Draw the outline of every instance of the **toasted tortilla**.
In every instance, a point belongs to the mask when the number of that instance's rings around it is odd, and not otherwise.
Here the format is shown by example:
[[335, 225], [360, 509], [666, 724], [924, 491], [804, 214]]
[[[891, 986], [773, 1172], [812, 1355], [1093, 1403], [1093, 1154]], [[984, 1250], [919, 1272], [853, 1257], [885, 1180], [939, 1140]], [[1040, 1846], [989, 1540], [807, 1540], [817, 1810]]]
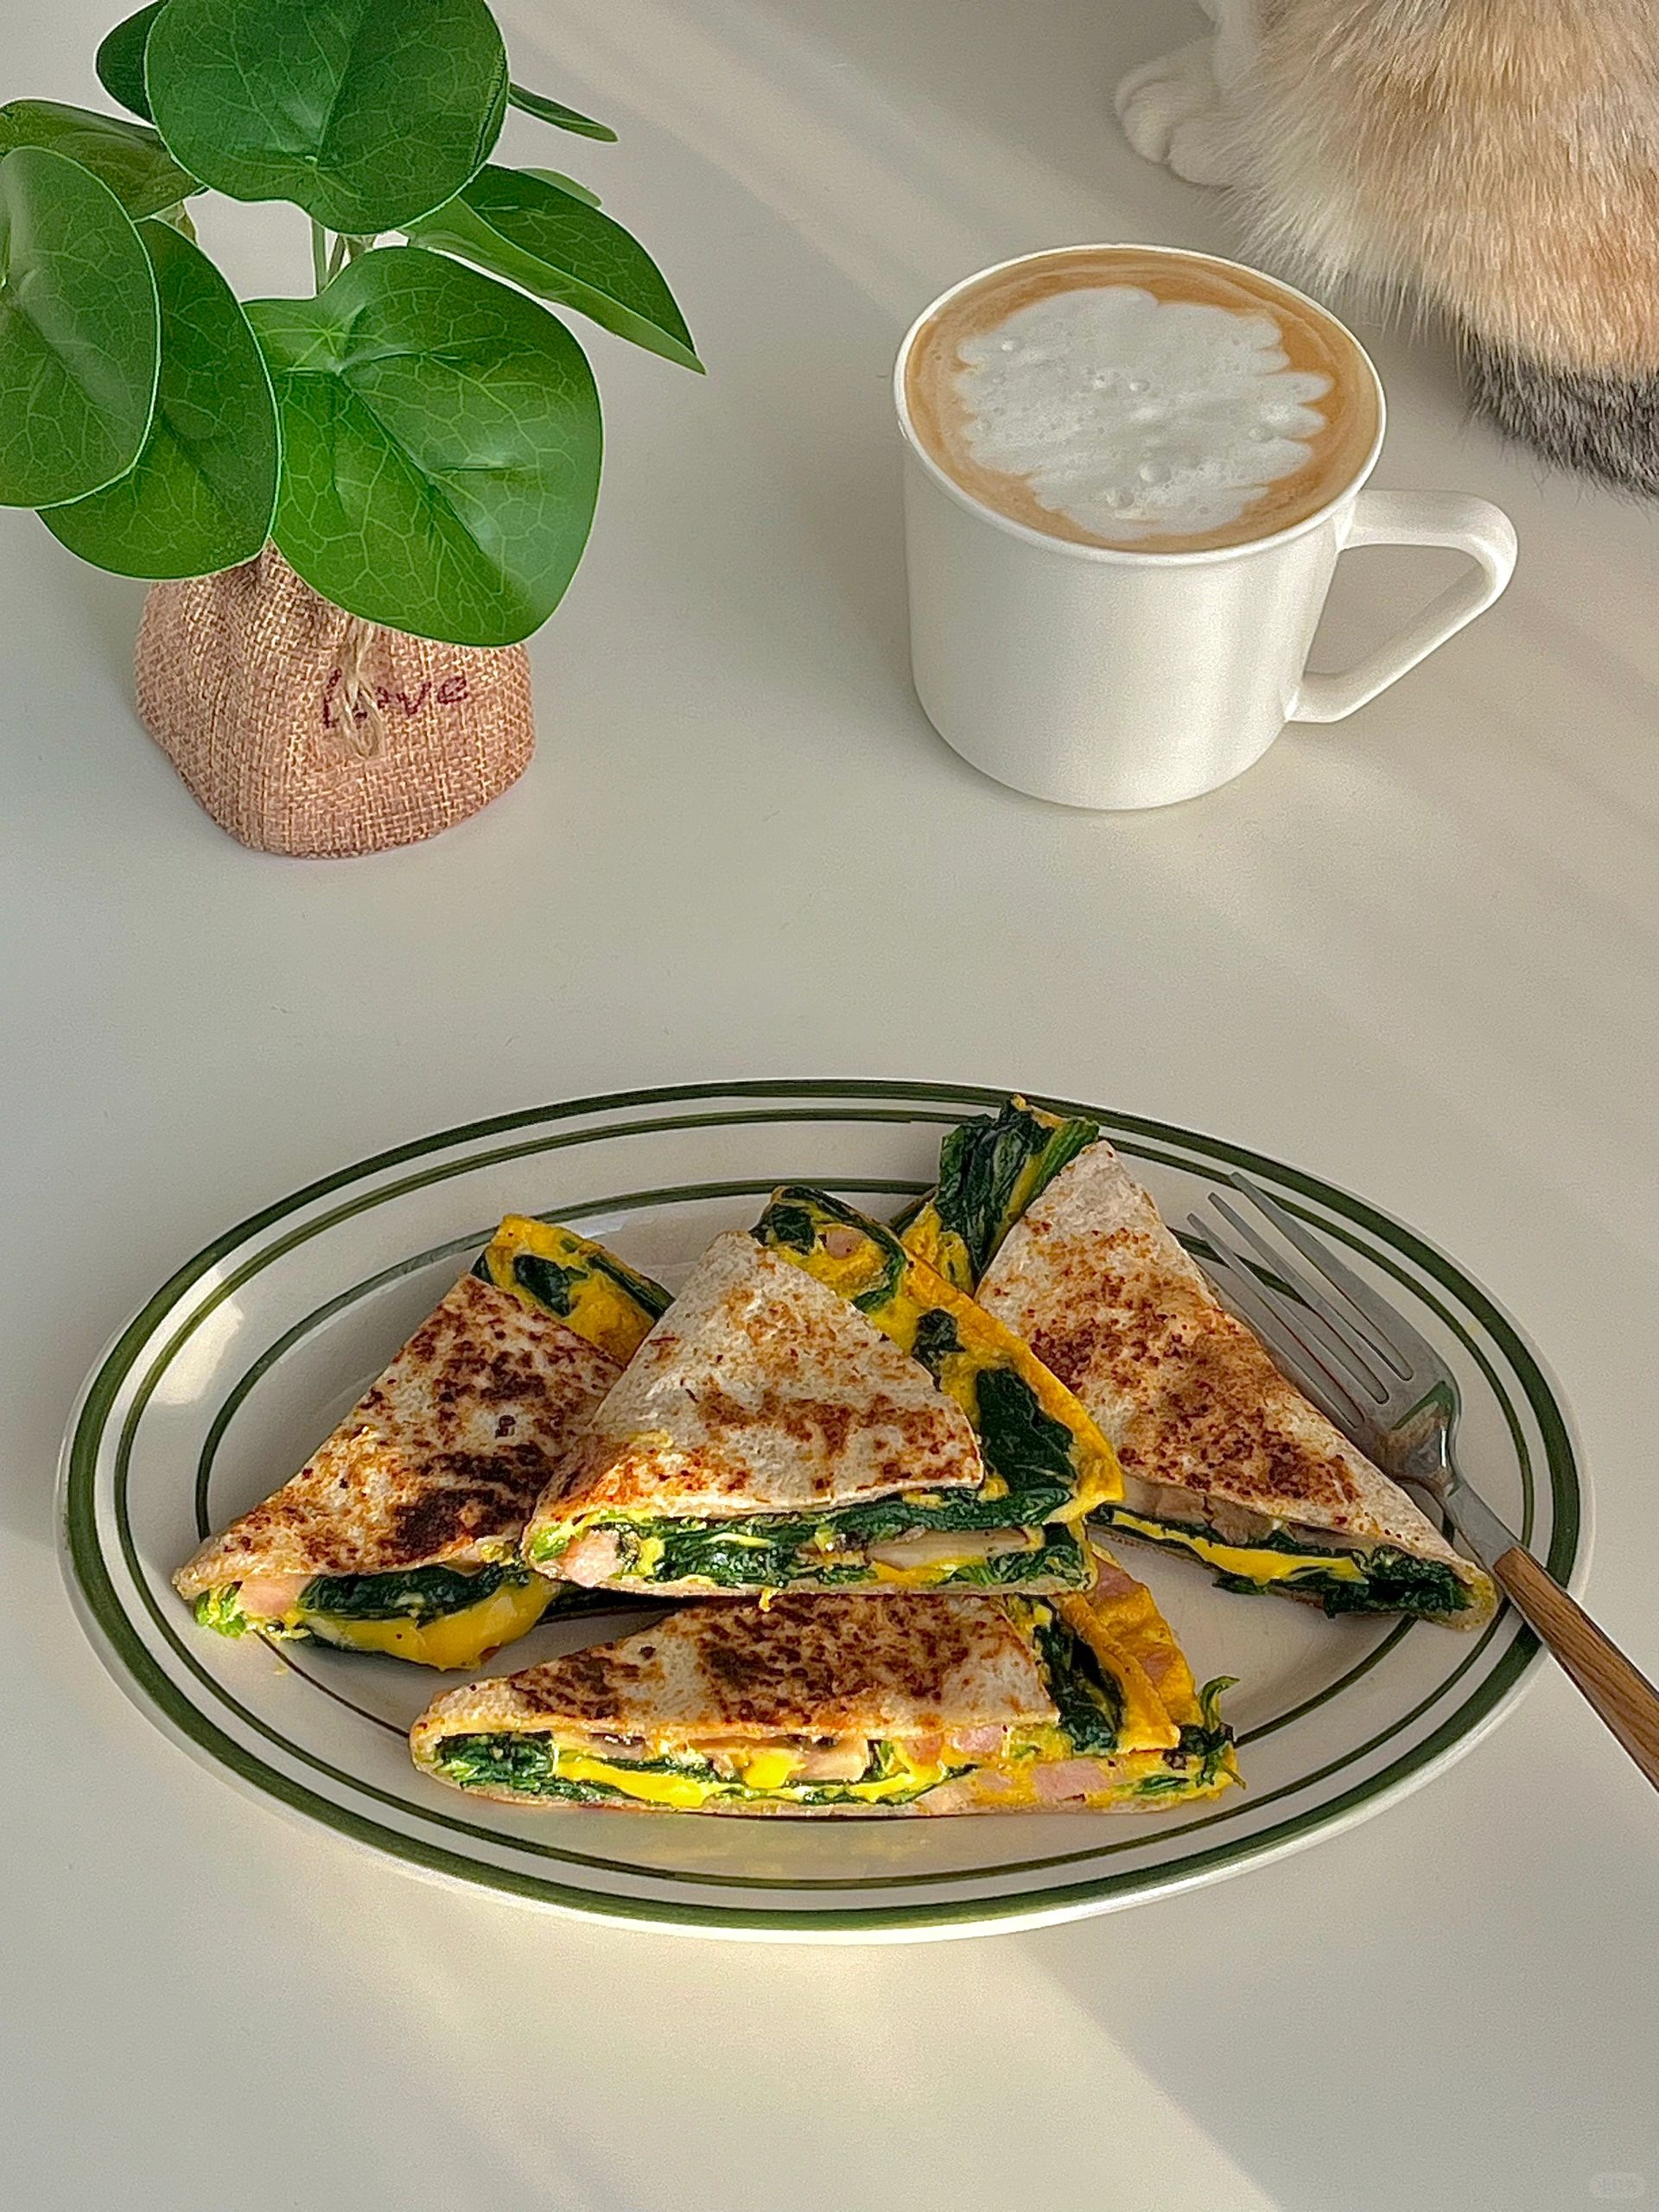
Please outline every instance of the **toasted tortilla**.
[[[1126, 1478], [1123, 1507], [1104, 1510], [1115, 1535], [1132, 1538], [1119, 1510], [1164, 1520], [1201, 1522], [1230, 1508], [1288, 1530], [1313, 1529], [1357, 1555], [1382, 1547], [1446, 1567], [1469, 1594], [1463, 1610], [1433, 1615], [1457, 1627], [1476, 1627], [1490, 1617], [1497, 1599], [1489, 1578], [1452, 1548], [1407, 1495], [1363, 1454], [1281, 1375], [1252, 1332], [1224, 1309], [1110, 1145], [1100, 1139], [1064, 1166], [1008, 1230], [976, 1285], [976, 1299], [1030, 1343], [1038, 1357], [1078, 1395], [1114, 1444]], [[1289, 1580], [1273, 1586], [1293, 1596], [1307, 1594]]]
[[909, 1491], [978, 1485], [984, 1472], [969, 1421], [919, 1364], [879, 1332], [854, 1306], [741, 1231], [717, 1236], [582, 1436], [534, 1516], [531, 1534], [575, 1515], [649, 1507], [654, 1515], [723, 1518], [765, 1513], [807, 1514]]
[[248, 1632], [332, 1644], [444, 1669], [474, 1669], [488, 1652], [524, 1635], [545, 1612], [589, 1610], [594, 1601], [584, 1591], [529, 1572], [518, 1555], [525, 1516], [563, 1453], [668, 1302], [668, 1293], [576, 1231], [527, 1217], [507, 1216], [484, 1252], [300, 1472], [258, 1506], [203, 1544], [174, 1579], [203, 1624], [233, 1637]]
[[537, 1520], [571, 1506], [635, 1506], [714, 1519], [739, 1513], [802, 1513], [910, 1491], [978, 1484], [985, 1475], [968, 1421], [922, 1367], [872, 1326], [860, 1311], [737, 1229], [712, 1243], [576, 1446]]
[[[620, 1808], [820, 1818], [1169, 1804], [1213, 1793], [1237, 1778], [1229, 1735], [1214, 1715], [1214, 1688], [1202, 1700], [1148, 1594], [1103, 1554], [1098, 1592], [1058, 1601], [1065, 1619], [1044, 1599], [900, 1592], [875, 1605], [852, 1595], [781, 1596], [768, 1605], [739, 1602], [689, 1607], [640, 1633], [440, 1697], [416, 1723], [410, 1739], [416, 1764], [454, 1786], [511, 1804], [573, 1802]], [[1080, 1697], [1089, 1715], [1116, 1709], [1115, 1730], [1079, 1756], [1071, 1734]], [[785, 1771], [824, 1751], [850, 1754], [854, 1767], [835, 1782]], [[1096, 1684], [1096, 1703], [1052, 1671], [1058, 1664]]]
[[257, 1575], [383, 1574], [435, 1564], [479, 1563], [515, 1548], [525, 1518], [563, 1449], [622, 1371], [615, 1361], [555, 1317], [532, 1310], [511, 1294], [468, 1274], [459, 1281], [305, 1465], [270, 1497], [206, 1541], [173, 1579], [182, 1597]]
[[906, 1732], [943, 1726], [1013, 1726], [1052, 1719], [1055, 1710], [1028, 1644], [995, 1600], [898, 1592], [877, 1605], [854, 1596], [832, 1593], [684, 1607], [647, 1630], [440, 1697], [412, 1732], [417, 1755], [440, 1734], [480, 1731], [538, 1731], [554, 1721], [590, 1733], [647, 1737], [657, 1744], [683, 1745], [709, 1737], [763, 1743], [781, 1735]]

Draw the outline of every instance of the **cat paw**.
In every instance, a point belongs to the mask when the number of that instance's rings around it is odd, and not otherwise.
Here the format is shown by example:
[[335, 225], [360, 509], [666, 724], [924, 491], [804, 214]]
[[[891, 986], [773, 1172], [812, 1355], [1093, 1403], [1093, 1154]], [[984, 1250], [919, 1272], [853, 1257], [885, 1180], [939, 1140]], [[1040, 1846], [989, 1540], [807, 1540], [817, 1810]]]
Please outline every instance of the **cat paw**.
[[1211, 186], [1230, 185], [1236, 173], [1223, 96], [1213, 69], [1214, 40], [1205, 37], [1135, 68], [1121, 79], [1114, 97], [1116, 111], [1128, 143], [1146, 159], [1166, 166], [1191, 182]]

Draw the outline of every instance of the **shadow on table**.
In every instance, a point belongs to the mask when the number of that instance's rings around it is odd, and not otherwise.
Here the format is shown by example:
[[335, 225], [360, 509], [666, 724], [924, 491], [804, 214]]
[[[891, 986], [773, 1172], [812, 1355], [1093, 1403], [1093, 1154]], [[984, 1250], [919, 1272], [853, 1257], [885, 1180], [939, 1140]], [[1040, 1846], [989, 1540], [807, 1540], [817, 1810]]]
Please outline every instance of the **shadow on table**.
[[[550, 2203], [588, 2212], [772, 2212], [783, 2192], [804, 2205], [905, 2204], [915, 2212], [992, 2212], [1040, 2202], [1145, 2212], [1546, 2212], [1593, 2199], [1601, 2176], [1659, 2172], [1644, 2051], [1612, 2046], [1601, 2022], [1642, 2019], [1649, 2001], [1640, 1944], [1608, 1955], [1604, 1896], [1644, 1894], [1656, 1869], [1637, 1866], [1639, 1830], [1592, 1836], [1571, 1802], [1573, 1780], [1605, 1751], [1557, 1702], [1548, 1734], [1566, 1748], [1522, 1816], [1503, 1788], [1516, 1763], [1487, 1751], [1385, 1816], [1318, 1850], [1186, 1897], [1027, 1936], [900, 1946], [816, 1948], [712, 1942], [573, 1923], [461, 1891], [426, 1885], [331, 1845], [311, 1850], [315, 1878], [267, 1891], [272, 1938], [303, 1987], [322, 1959], [372, 2069], [397, 2060], [428, 2140], [474, 2178], [459, 2204]], [[1503, 1844], [1494, 1880], [1524, 1885], [1529, 1862], [1582, 1865], [1586, 1884], [1543, 1924], [1511, 1923], [1500, 1896], [1459, 1894], [1440, 1878], [1446, 1833], [1481, 1824]], [[1561, 2050], [1589, 2042], [1602, 2054], [1596, 2091], [1562, 2110], [1553, 2091]], [[257, 2156], [238, 2169], [257, 2192]], [[1443, 1970], [1453, 1948], [1469, 1978]]]
[[995, 2212], [1039, 2201], [1164, 2212], [1274, 2212], [1264, 2196], [1176, 2099], [1075, 2005], [1060, 2003], [1015, 1942], [823, 1948], [712, 1942], [576, 1923], [413, 1882], [332, 1852], [328, 1880], [295, 1897], [294, 1959], [320, 1951], [335, 1962], [336, 1994], [366, 2035], [369, 2063], [400, 2046], [409, 2099], [424, 2111], [427, 2136], [475, 2176], [466, 2205], [550, 2203], [586, 2212], [772, 2212], [783, 2202], [812, 2208], [905, 2205], [912, 2212]]
[[113, 575], [60, 556], [54, 569], [54, 587], [73, 606], [72, 625], [79, 654], [96, 663], [124, 702], [131, 702], [134, 643], [147, 585], [132, 579]]
[[[1659, 1865], [1659, 1839], [1630, 1823], [1595, 1826], [1573, 1799], [1580, 1776], [1587, 1805], [1605, 1797], [1604, 1762], [1618, 1757], [1560, 1683], [1551, 1683], [1502, 1732], [1454, 1772], [1351, 1834], [1192, 1895], [1025, 1939], [1027, 1956], [1278, 2203], [1309, 2212], [1398, 2212], [1406, 2204], [1481, 2212], [1550, 2212], [1625, 2188], [1633, 2174], [1659, 2187], [1659, 2149], [1643, 2035], [1616, 2041], [1606, 2024], [1651, 2019], [1650, 1987], [1639, 1943], [1611, 1948], [1607, 1897], [1650, 1895]], [[1531, 1867], [1572, 1864], [1584, 1878], [1543, 1919], [1512, 1916], [1506, 1897], [1539, 1894]], [[1469, 1835], [1492, 1839], [1490, 1877], [1471, 1892]], [[1562, 2050], [1601, 2053], [1592, 2069], [1575, 2056], [1570, 2106], [1558, 2088]], [[1512, 1792], [1527, 1737], [1540, 1769], [1522, 1802]]]

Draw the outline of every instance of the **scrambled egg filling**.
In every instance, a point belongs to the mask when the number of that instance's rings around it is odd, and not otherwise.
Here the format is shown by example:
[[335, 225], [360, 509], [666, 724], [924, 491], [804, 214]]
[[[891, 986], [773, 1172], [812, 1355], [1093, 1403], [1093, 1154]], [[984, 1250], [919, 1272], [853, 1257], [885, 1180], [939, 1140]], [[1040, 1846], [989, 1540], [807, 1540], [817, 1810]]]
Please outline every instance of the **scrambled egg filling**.
[[299, 1622], [318, 1639], [353, 1649], [378, 1652], [445, 1670], [468, 1669], [477, 1666], [487, 1653], [521, 1637], [535, 1625], [556, 1592], [552, 1584], [509, 1581], [499, 1585], [490, 1595], [461, 1610], [421, 1623], [406, 1618], [346, 1619], [314, 1612], [298, 1614]]
[[942, 1147], [939, 1185], [901, 1223], [904, 1247], [959, 1290], [971, 1295], [980, 1275], [1014, 1225], [1065, 1166], [1100, 1135], [1094, 1121], [1055, 1116], [1015, 1095], [995, 1116], [971, 1118], [946, 1136]]
[[[544, 1802], [582, 1802], [589, 1793], [678, 1811], [696, 1812], [715, 1802], [748, 1799], [820, 1807], [900, 1804], [915, 1802], [945, 1783], [968, 1780], [979, 1802], [1004, 1809], [1039, 1809], [1054, 1802], [1040, 1780], [1045, 1767], [1075, 1760], [1077, 1754], [1063, 1730], [1051, 1724], [1008, 1732], [1000, 1754], [969, 1758], [932, 1738], [918, 1749], [895, 1737], [874, 1744], [864, 1779], [827, 1784], [797, 1778], [804, 1755], [790, 1746], [756, 1747], [735, 1773], [723, 1773], [700, 1759], [692, 1745], [645, 1764], [601, 1758], [590, 1750], [532, 1735], [443, 1738], [432, 1756], [434, 1765], [463, 1787], [501, 1789]], [[1232, 1763], [1205, 1762], [1183, 1751], [1146, 1749], [1124, 1751], [1098, 1761], [1096, 1785], [1077, 1793], [1087, 1806], [1103, 1810], [1141, 1798], [1185, 1799], [1213, 1795], [1234, 1779]], [[526, 1773], [517, 1756], [538, 1740], [532, 1770]]]
[[1301, 1554], [1273, 1548], [1230, 1544], [1200, 1530], [1137, 1515], [1115, 1505], [1104, 1515], [1108, 1525], [1164, 1546], [1185, 1549], [1219, 1573], [1264, 1586], [1318, 1572], [1341, 1581], [1363, 1582], [1366, 1579], [1363, 1567], [1348, 1554], [1312, 1548]]
[[[643, 1505], [632, 1514], [606, 1507], [533, 1530], [524, 1554], [533, 1567], [554, 1575], [569, 1544], [595, 1528], [626, 1531], [620, 1566], [610, 1580], [629, 1589], [655, 1581], [699, 1593], [873, 1584], [914, 1591], [962, 1586], [1003, 1591], [1039, 1577], [1082, 1591], [1092, 1580], [1091, 1559], [1075, 1527], [1058, 1525], [940, 1532], [920, 1521], [910, 1529], [875, 1533], [855, 1525], [868, 1508], [852, 1507], [840, 1522], [834, 1513], [816, 1522], [798, 1516], [758, 1516], [763, 1525], [666, 1520]], [[708, 1548], [687, 1554], [687, 1537], [703, 1541]], [[988, 1484], [995, 1498], [1007, 1489]]]
[[334, 1615], [294, 1601], [281, 1614], [247, 1616], [239, 1610], [237, 1585], [221, 1586], [197, 1602], [197, 1618], [226, 1634], [238, 1635], [251, 1628], [280, 1640], [316, 1640], [340, 1648], [386, 1655], [444, 1670], [472, 1669], [489, 1653], [527, 1633], [556, 1596], [556, 1586], [542, 1578], [509, 1579], [469, 1605], [421, 1620], [404, 1612], [379, 1618]]
[[1110, 1632], [1116, 1624], [1146, 1644], [1138, 1619], [1096, 1619], [1084, 1600], [1012, 1600], [1012, 1611], [1032, 1634], [1056, 1713], [1052, 1719], [976, 1732], [996, 1738], [964, 1750], [944, 1726], [924, 1736], [878, 1738], [868, 1743], [861, 1773], [826, 1771], [821, 1751], [802, 1741], [711, 1742], [706, 1752], [694, 1740], [642, 1738], [636, 1757], [612, 1755], [588, 1737], [567, 1742], [543, 1729], [442, 1738], [429, 1762], [451, 1782], [545, 1802], [602, 1801], [612, 1796], [685, 1812], [750, 1799], [820, 1808], [910, 1804], [945, 1783], [957, 1783], [983, 1806], [1033, 1809], [1056, 1802], [1048, 1771], [1064, 1766], [1064, 1796], [1097, 1809], [1141, 1800], [1177, 1801], [1212, 1795], [1237, 1777], [1229, 1733], [1221, 1725], [1215, 1699], [1222, 1681], [1195, 1695], [1184, 1665], [1164, 1683], [1176, 1704], [1165, 1707], [1140, 1662]]
[[593, 1783], [644, 1802], [684, 1810], [698, 1809], [712, 1798], [746, 1796], [800, 1799], [802, 1794], [868, 1803], [917, 1796], [961, 1770], [961, 1761], [953, 1768], [942, 1760], [925, 1761], [915, 1758], [901, 1742], [893, 1738], [883, 1746], [889, 1771], [868, 1780], [826, 1785], [794, 1783], [792, 1779], [803, 1755], [787, 1748], [760, 1749], [746, 1761], [740, 1777], [726, 1777], [714, 1771], [669, 1770], [600, 1759], [585, 1752], [553, 1746], [556, 1776], [569, 1782]]
[[598, 1244], [564, 1227], [524, 1217], [507, 1216], [480, 1259], [474, 1272], [532, 1310], [551, 1313], [624, 1367], [670, 1301], [668, 1293]]

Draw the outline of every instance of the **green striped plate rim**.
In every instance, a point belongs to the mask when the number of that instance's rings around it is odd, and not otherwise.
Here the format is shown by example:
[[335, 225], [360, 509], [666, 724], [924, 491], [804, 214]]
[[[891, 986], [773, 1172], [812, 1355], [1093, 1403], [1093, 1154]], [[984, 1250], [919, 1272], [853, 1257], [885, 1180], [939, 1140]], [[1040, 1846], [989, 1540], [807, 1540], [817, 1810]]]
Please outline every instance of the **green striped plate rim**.
[[[206, 1318], [239, 1287], [331, 1226], [444, 1180], [604, 1141], [750, 1125], [898, 1123], [924, 1129], [931, 1148], [940, 1128], [1001, 1103], [1004, 1090], [914, 1082], [778, 1080], [665, 1086], [561, 1102], [453, 1128], [385, 1150], [308, 1185], [226, 1230], [172, 1275], [122, 1330], [85, 1385], [65, 1438], [60, 1489], [63, 1559], [72, 1595], [101, 1656], [135, 1700], [189, 1750], [286, 1808], [424, 1872], [569, 1910], [695, 1932], [849, 1938], [956, 1934], [1066, 1918], [1212, 1878], [1315, 1840], [1415, 1785], [1459, 1753], [1515, 1694], [1538, 1656], [1535, 1641], [1506, 1610], [1474, 1639], [1399, 1624], [1328, 1686], [1241, 1736], [1241, 1749], [1300, 1721], [1386, 1662], [1408, 1635], [1445, 1637], [1447, 1669], [1411, 1709], [1268, 1794], [1235, 1793], [1178, 1823], [1116, 1821], [1104, 1844], [920, 1872], [776, 1878], [649, 1866], [480, 1824], [460, 1800], [410, 1772], [408, 1796], [369, 1784], [251, 1714], [203, 1662], [188, 1615], [137, 1554], [124, 1495], [133, 1440], [156, 1381]], [[1348, 1245], [1439, 1317], [1499, 1403], [1516, 1457], [1529, 1541], [1542, 1528], [1545, 1563], [1564, 1582], [1583, 1567], [1584, 1505], [1570, 1422], [1539, 1357], [1498, 1304], [1446, 1255], [1361, 1198], [1249, 1148], [1146, 1117], [1046, 1096], [1036, 1103], [1096, 1118], [1120, 1150], [1138, 1161], [1218, 1179], [1240, 1168], [1268, 1182], [1313, 1226]], [[290, 1325], [229, 1384], [194, 1471], [197, 1527], [207, 1529], [214, 1454], [238, 1405], [284, 1351], [392, 1276], [465, 1249], [475, 1224], [461, 1235], [340, 1287]], [[730, 1180], [658, 1184], [558, 1205], [569, 1220], [763, 1192], [772, 1182]], [[852, 1175], [834, 1179], [849, 1194], [898, 1197], [924, 1187], [919, 1177]], [[281, 1654], [322, 1696], [381, 1730], [392, 1725]], [[118, 1586], [106, 1548], [112, 1537], [138, 1604]], [[157, 1348], [157, 1328], [194, 1295], [184, 1319]], [[990, 1882], [1013, 1885], [988, 1894], [950, 1894]], [[1063, 1834], [1077, 1816], [1051, 1816]]]

